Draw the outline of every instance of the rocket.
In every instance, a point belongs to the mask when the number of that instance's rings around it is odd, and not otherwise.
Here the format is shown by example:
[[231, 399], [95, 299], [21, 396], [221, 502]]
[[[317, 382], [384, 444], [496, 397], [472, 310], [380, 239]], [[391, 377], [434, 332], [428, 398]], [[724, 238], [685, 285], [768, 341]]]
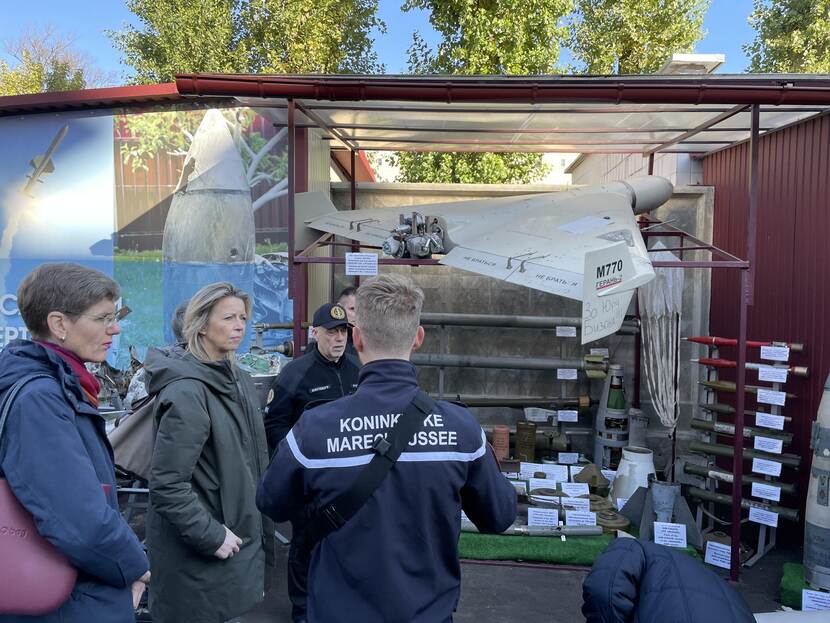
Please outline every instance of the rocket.
[[30, 197], [33, 197], [32, 191], [34, 187], [35, 183], [43, 183], [42, 177], [51, 173], [55, 170], [52, 158], [55, 152], [66, 135], [68, 131], [68, 122], [60, 129], [52, 140], [45, 153], [34, 157], [29, 163], [33, 170], [31, 174], [27, 176], [29, 180], [23, 188], [23, 193]]
[[[689, 361], [697, 364], [714, 367], [725, 368], [737, 368], [737, 362], [733, 360], [705, 358], [694, 358]], [[801, 366], [787, 366], [786, 368], [782, 367], [781, 369], [786, 369], [788, 373], [796, 376], [807, 377], [809, 372], [807, 367]], [[771, 368], [775, 367], [767, 364], [750, 362], [745, 362], [745, 369], [760, 370], [763, 368]]]
[[[739, 340], [732, 338], [727, 338], [712, 336], [693, 336], [691, 337], [682, 337], [681, 340], [713, 346], [737, 346]], [[745, 345], [749, 348], [760, 348], [763, 346], [786, 346], [793, 352], [803, 352], [804, 348], [803, 344], [797, 343], [777, 343], [769, 341], [759, 341], [747, 340]]]
[[830, 590], [830, 376], [827, 377], [816, 420], [813, 424], [811, 439], [811, 448], [813, 452], [805, 514], [804, 562], [805, 579], [813, 588]]

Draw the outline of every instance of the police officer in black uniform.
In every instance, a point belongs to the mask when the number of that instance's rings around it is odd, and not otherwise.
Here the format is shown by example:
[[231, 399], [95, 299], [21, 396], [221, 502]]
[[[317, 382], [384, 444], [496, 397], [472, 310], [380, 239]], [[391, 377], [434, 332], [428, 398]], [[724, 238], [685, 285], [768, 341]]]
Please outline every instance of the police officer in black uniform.
[[[336, 399], [354, 392], [357, 387], [360, 364], [356, 357], [344, 353], [349, 325], [345, 309], [337, 304], [325, 304], [316, 310], [312, 322], [312, 334], [316, 341], [309, 345], [304, 355], [288, 364], [272, 384], [264, 414], [264, 421], [269, 448], [272, 455], [277, 445], [297, 422], [307, 407]], [[300, 545], [306, 524], [305, 517], [301, 513], [292, 518], [292, 542], [289, 552], [287, 573], [288, 591], [292, 604], [292, 619], [298, 623], [306, 621], [306, 586], [308, 570], [308, 555]]]
[[[423, 342], [424, 332], [419, 322], [424, 293], [409, 279], [395, 275], [382, 275], [363, 284], [358, 290], [354, 342], [363, 365], [358, 389], [354, 394], [308, 410], [280, 444], [258, 490], [257, 505], [263, 513], [280, 522], [297, 515], [307, 503], [315, 508], [310, 535], [325, 518], [331, 520], [331, 530], [311, 542], [308, 594], [308, 619], [317, 623], [449, 623], [459, 598], [460, 568], [457, 551], [462, 509], [481, 532], [502, 532], [516, 517], [516, 492], [500, 471], [479, 423], [466, 408], [447, 402], [426, 399], [428, 410], [422, 410], [423, 399], [409, 355]], [[369, 480], [370, 467], [383, 465], [389, 446], [403, 449], [396, 461], [387, 462], [383, 478], [363, 490], [372, 494], [352, 497], [360, 500], [344, 517], [337, 512], [350, 506], [340, 503]]]

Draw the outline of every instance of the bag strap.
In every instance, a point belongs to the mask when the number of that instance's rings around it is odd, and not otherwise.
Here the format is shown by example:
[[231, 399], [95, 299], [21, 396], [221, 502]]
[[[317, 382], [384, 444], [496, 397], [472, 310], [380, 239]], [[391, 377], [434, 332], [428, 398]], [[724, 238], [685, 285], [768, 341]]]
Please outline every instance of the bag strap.
[[436, 403], [420, 389], [388, 434], [388, 439], [381, 436], [377, 438], [372, 448], [374, 455], [368, 464], [364, 467], [351, 487], [332, 502], [314, 514], [306, 532], [306, 545], [309, 551], [320, 541], [347, 523], [372, 496], [397, 461], [409, 441], [433, 410]]
[[37, 373], [30, 376], [22, 378], [15, 383], [7, 392], [3, 400], [2, 412], [0, 410], [0, 440], [1, 440], [8, 414], [10, 410], [12, 403], [17, 395], [24, 385], [33, 380], [40, 378], [50, 378], [54, 379], [54, 377], [45, 373]]

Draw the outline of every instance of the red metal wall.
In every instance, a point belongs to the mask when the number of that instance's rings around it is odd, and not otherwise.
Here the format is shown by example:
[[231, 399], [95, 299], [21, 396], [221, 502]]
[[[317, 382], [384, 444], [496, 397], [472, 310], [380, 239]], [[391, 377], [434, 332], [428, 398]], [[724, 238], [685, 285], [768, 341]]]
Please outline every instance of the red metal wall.
[[[783, 480], [799, 481], [802, 510], [810, 459], [809, 444], [811, 422], [815, 417], [825, 380], [830, 369], [830, 220], [827, 197], [830, 172], [830, 117], [825, 116], [761, 137], [759, 144], [758, 217], [754, 305], [748, 309], [748, 338], [805, 343], [805, 353], [791, 353], [792, 364], [809, 366], [810, 378], [803, 379], [790, 376], [786, 390], [797, 394], [797, 399], [788, 401], [782, 412], [794, 419], [784, 428], [794, 433], [794, 441], [789, 451], [803, 456], [799, 474], [785, 474]], [[704, 184], [715, 187], [714, 244], [741, 257], [746, 257], [746, 226], [748, 210], [748, 186], [749, 144], [743, 144], [704, 158]], [[728, 337], [737, 335], [738, 271], [713, 270], [710, 334]], [[760, 361], [758, 349], [750, 349], [746, 361]], [[758, 373], [747, 371], [747, 383], [756, 384]], [[722, 357], [734, 358], [734, 349], [722, 349]], [[747, 394], [747, 408], [754, 409], [754, 398]]]

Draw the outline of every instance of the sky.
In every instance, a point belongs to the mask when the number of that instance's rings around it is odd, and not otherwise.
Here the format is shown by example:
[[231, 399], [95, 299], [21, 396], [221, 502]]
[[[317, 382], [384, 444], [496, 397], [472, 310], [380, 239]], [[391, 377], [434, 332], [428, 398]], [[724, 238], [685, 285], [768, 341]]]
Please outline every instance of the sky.
[[[45, 22], [53, 23], [60, 33], [73, 36], [76, 48], [85, 53], [95, 62], [97, 68], [108, 73], [120, 83], [128, 70], [120, 62], [119, 54], [112, 46], [104, 31], [121, 29], [132, 17], [123, 0], [38, 0], [33, 4], [16, 0], [0, 0], [0, 42], [17, 39], [26, 28]], [[696, 47], [695, 51], [701, 53], [721, 53], [726, 55], [726, 62], [717, 73], [742, 73], [749, 64], [740, 46], [751, 41], [754, 33], [747, 23], [747, 18], [752, 9], [753, 0], [713, 0], [703, 25], [708, 34]], [[435, 43], [438, 37], [429, 24], [428, 13], [421, 11], [400, 12], [401, 0], [379, 0], [379, 15], [387, 23], [387, 33], [377, 33], [375, 39], [377, 52], [388, 73], [404, 73], [407, 67], [407, 50], [411, 42], [413, 30], [418, 30], [428, 43]], [[33, 12], [32, 6], [37, 6], [37, 13]]]

